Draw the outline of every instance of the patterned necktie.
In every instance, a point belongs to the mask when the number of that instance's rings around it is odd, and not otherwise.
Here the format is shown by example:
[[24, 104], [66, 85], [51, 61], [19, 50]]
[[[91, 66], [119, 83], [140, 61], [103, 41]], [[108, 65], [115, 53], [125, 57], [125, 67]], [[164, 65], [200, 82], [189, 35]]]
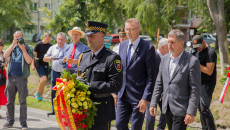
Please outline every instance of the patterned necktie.
[[132, 45], [134, 44], [130, 44], [129, 47], [126, 58], [126, 65], [128, 66], [130, 61], [131, 51]]
[[[76, 45], [75, 43], [74, 46], [70, 56], [70, 59], [73, 59], [74, 57]], [[69, 69], [72, 65], [72, 63], [68, 63], [67, 68]]]

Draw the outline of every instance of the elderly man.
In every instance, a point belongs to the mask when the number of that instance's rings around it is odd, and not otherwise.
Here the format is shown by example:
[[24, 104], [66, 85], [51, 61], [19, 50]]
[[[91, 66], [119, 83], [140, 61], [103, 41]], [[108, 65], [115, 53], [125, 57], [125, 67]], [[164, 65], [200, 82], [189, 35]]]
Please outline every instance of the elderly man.
[[52, 45], [50, 42], [51, 37], [50, 33], [44, 33], [44, 36], [42, 41], [37, 42], [34, 48], [34, 53], [33, 51], [34, 56], [37, 56], [35, 61], [35, 57], [33, 58], [32, 63], [32, 70], [35, 70], [35, 67], [40, 78], [40, 80], [38, 86], [37, 91], [35, 95], [37, 100], [42, 100], [42, 95], [44, 90], [45, 84], [47, 80], [48, 77], [49, 67], [48, 63], [43, 61], [43, 58], [46, 53], [48, 50]]
[[105, 29], [108, 25], [98, 22], [90, 21], [85, 22], [86, 30], [87, 41], [90, 49], [89, 51], [83, 52], [81, 61], [77, 69], [77, 73], [82, 76], [84, 75], [86, 79], [89, 84], [89, 89], [91, 92], [91, 97], [94, 102], [100, 103], [96, 105], [97, 110], [97, 114], [94, 121], [94, 124], [91, 129], [94, 130], [106, 130], [110, 129], [111, 125], [111, 120], [115, 120], [115, 110], [114, 101], [111, 93], [116, 93], [120, 90], [122, 83], [122, 65], [120, 57], [115, 53], [109, 49], [106, 49], [103, 44]]
[[154, 90], [151, 101], [150, 108], [150, 114], [155, 117], [156, 113], [156, 107], [161, 97], [162, 99], [162, 113], [165, 114], [166, 120], [169, 130], [186, 130], [187, 125], [193, 122], [195, 118], [199, 101], [200, 96], [201, 78], [200, 70], [199, 61], [196, 57], [184, 51], [183, 48], [185, 37], [182, 31], [176, 29], [170, 31], [168, 35], [168, 48], [170, 53], [165, 55], [161, 60], [159, 71]]
[[[169, 52], [168, 47], [168, 39], [166, 38], [161, 38], [158, 44], [158, 48], [156, 52], [157, 66], [159, 67], [160, 62], [162, 57]], [[147, 109], [146, 114], [146, 121], [145, 130], [154, 130], [155, 122], [155, 116], [150, 115], [150, 113]], [[164, 130], [166, 125], [166, 122], [165, 115], [161, 113], [160, 119], [158, 124], [157, 126], [157, 130]], [[162, 101], [161, 98], [158, 104], [160, 108], [160, 109], [162, 113]], [[150, 103], [148, 108], [149, 110], [150, 105]]]
[[117, 105], [116, 122], [116, 126], [118, 130], [128, 130], [128, 124], [131, 119], [131, 129], [142, 130], [142, 126], [144, 119], [145, 111], [148, 107], [149, 102], [150, 102], [157, 73], [155, 49], [152, 44], [146, 41], [139, 37], [140, 27], [140, 22], [136, 19], [132, 18], [125, 21], [125, 28], [126, 34], [129, 39], [121, 43], [120, 46], [119, 54], [122, 60], [123, 66], [123, 82], [122, 87], [118, 94]]
[[55, 96], [56, 91], [52, 89], [56, 84], [56, 78], [59, 78], [61, 75], [61, 71], [63, 70], [63, 66], [59, 64], [59, 61], [58, 61], [60, 58], [61, 53], [63, 53], [68, 46], [66, 43], [66, 34], [62, 32], [59, 32], [57, 35], [57, 44], [54, 45], [50, 47], [46, 54], [44, 56], [43, 61], [46, 62], [52, 61], [51, 79], [51, 96], [52, 106], [52, 111], [49, 113], [47, 113], [48, 117], [50, 115], [54, 115], [53, 98], [54, 100]]
[[68, 48], [64, 51], [60, 57], [59, 63], [63, 65], [63, 69], [64, 68], [68, 71], [70, 71], [71, 75], [75, 71], [77, 67], [78, 59], [81, 53], [87, 50], [89, 50], [88, 46], [80, 42], [80, 39], [84, 37], [85, 33], [78, 27], [74, 27], [72, 30], [68, 31], [69, 36], [72, 38], [72, 42], [73, 43], [69, 44]]
[[27, 108], [26, 97], [28, 96], [27, 79], [30, 74], [30, 65], [32, 61], [33, 55], [33, 50], [32, 46], [29, 45], [24, 42], [24, 37], [22, 32], [17, 30], [14, 34], [14, 38], [12, 43], [9, 47], [5, 52], [4, 54], [4, 58], [6, 58], [10, 57], [7, 74], [7, 80], [6, 87], [7, 85], [5, 92], [8, 100], [7, 107], [6, 117], [7, 121], [4, 125], [3, 128], [9, 128], [13, 126], [15, 120], [14, 118], [15, 98], [17, 91], [18, 93], [19, 100], [20, 106], [20, 115], [19, 120], [23, 130], [27, 129]]

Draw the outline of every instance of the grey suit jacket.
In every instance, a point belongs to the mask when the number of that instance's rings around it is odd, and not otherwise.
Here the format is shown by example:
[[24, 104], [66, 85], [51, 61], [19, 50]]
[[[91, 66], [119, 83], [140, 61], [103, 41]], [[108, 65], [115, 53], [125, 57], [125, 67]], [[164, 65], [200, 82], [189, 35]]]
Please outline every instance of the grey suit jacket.
[[162, 96], [162, 113], [166, 114], [168, 104], [173, 115], [178, 116], [184, 116], [187, 114], [196, 115], [198, 104], [200, 98], [201, 78], [201, 73], [199, 60], [194, 56], [184, 51], [179, 61], [178, 66], [176, 66], [175, 70], [170, 80], [169, 69], [170, 57], [170, 53], [164, 56], [161, 60], [159, 71], [154, 89], [152, 97], [150, 106], [155, 107], [156, 107], [159, 100]]

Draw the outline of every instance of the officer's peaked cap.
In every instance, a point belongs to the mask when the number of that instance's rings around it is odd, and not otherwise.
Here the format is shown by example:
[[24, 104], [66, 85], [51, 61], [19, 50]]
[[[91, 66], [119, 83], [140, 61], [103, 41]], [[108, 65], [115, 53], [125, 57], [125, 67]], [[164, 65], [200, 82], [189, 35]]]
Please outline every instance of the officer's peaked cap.
[[105, 33], [105, 29], [107, 28], [107, 25], [103, 23], [94, 21], [88, 21], [84, 22], [84, 24], [85, 28], [86, 26], [85, 31], [85, 35], [88, 35], [93, 34], [98, 32], [102, 32]]

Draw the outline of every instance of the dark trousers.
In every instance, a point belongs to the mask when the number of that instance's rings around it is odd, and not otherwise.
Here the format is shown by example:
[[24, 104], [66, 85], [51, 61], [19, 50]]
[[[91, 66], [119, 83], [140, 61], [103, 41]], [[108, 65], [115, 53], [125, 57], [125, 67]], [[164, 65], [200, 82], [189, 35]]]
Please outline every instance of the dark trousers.
[[213, 116], [210, 109], [208, 109], [210, 108], [204, 105], [204, 104], [200, 102], [198, 108], [198, 109], [200, 113], [200, 117], [202, 126], [202, 130], [216, 130], [216, 128]]
[[133, 101], [129, 99], [128, 98], [126, 94], [125, 94], [121, 97], [123, 98], [118, 98], [117, 104], [116, 117], [116, 126], [117, 130], [129, 130], [128, 125], [129, 121], [131, 121], [131, 130], [142, 130], [142, 126], [144, 119], [144, 114], [140, 112], [139, 113], [139, 108], [137, 108], [137, 106], [139, 102]]
[[181, 117], [173, 115], [169, 107], [170, 106], [168, 106], [165, 116], [168, 127], [169, 130], [186, 130], [187, 125], [184, 123], [184, 121], [185, 117]]
[[53, 70], [51, 72], [51, 99], [52, 105], [52, 109], [54, 112], [53, 99], [55, 98], [56, 90], [52, 90], [52, 89], [56, 84], [56, 78], [60, 78], [61, 74], [60, 72], [57, 72]]
[[166, 123], [165, 114], [162, 113], [162, 101], [160, 101], [158, 105], [159, 105], [161, 112], [160, 118], [159, 122], [157, 126], [157, 130], [164, 130], [166, 126]]
[[95, 122], [95, 123], [90, 130], [110, 130], [111, 128], [111, 122], [107, 122], [99, 123]]
[[6, 84], [5, 94], [7, 97], [8, 103], [6, 105], [7, 110], [6, 112], [6, 116], [7, 122], [9, 122], [14, 123], [15, 119], [14, 120], [15, 112], [15, 97], [17, 92], [18, 92], [18, 96], [20, 105], [20, 115], [19, 120], [21, 124], [21, 125], [26, 124], [27, 118], [27, 104], [26, 100], [28, 93], [27, 82], [27, 78], [23, 78], [18, 76], [8, 76]]
[[[146, 119], [145, 130], [154, 130], [155, 122], [155, 116], [151, 116], [149, 110], [150, 105], [149, 103], [148, 109], [146, 111]], [[166, 125], [166, 122], [165, 115], [161, 113], [159, 122], [157, 126], [157, 130], [164, 130]], [[162, 113], [162, 101], [159, 101], [159, 104], [158, 104], [160, 108], [160, 109]]]

